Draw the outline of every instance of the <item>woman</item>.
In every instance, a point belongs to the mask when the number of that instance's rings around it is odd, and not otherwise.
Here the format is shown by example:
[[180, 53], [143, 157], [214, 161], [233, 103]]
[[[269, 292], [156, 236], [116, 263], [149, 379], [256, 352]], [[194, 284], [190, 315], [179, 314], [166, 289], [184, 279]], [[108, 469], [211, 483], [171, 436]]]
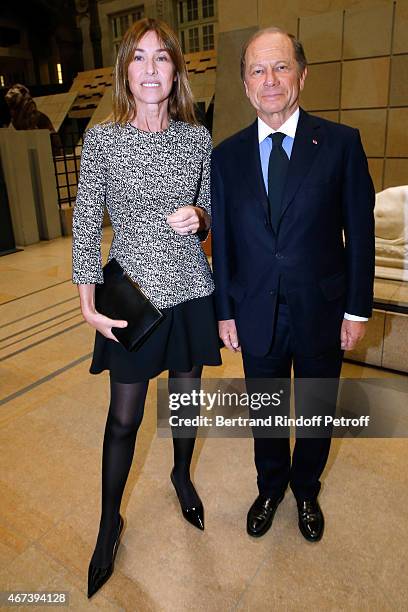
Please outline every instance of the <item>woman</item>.
[[[201, 247], [198, 233], [206, 233], [210, 225], [210, 199], [209, 168], [211, 141], [208, 131], [196, 123], [185, 64], [177, 38], [165, 23], [151, 19], [144, 19], [132, 25], [125, 35], [119, 49], [115, 68], [113, 98], [113, 122], [95, 126], [87, 132], [82, 153], [80, 178], [73, 222], [73, 281], [79, 285], [81, 308], [85, 320], [97, 330], [90, 373], [96, 373], [109, 369], [111, 397], [103, 444], [102, 479], [102, 511], [96, 547], [90, 563], [88, 578], [88, 597], [92, 596], [111, 575], [123, 522], [119, 512], [122, 495], [132, 461], [137, 431], [142, 419], [149, 379], [169, 369], [169, 391], [177, 380], [192, 388], [200, 377], [203, 365], [219, 365], [221, 361], [212, 294], [214, 287], [210, 268]], [[94, 284], [103, 282], [100, 245], [104, 203], [108, 209], [114, 234], [108, 260], [114, 257], [166, 317], [137, 351], [127, 352], [112, 333], [112, 327], [126, 327], [126, 321], [112, 320], [97, 312], [94, 305]], [[205, 528], [202, 503], [191, 481], [189, 470], [196, 437], [182, 438], [173, 436], [174, 464], [171, 476], [185, 518], [201, 529]]]

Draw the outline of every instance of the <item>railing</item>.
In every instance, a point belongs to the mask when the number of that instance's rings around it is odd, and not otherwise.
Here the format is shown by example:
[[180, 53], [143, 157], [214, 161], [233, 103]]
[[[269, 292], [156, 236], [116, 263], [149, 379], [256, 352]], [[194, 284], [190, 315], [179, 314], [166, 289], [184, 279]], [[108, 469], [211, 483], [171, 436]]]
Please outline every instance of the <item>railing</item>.
[[60, 209], [68, 208], [72, 208], [75, 202], [79, 177], [80, 161], [83, 143], [83, 138], [81, 134], [77, 132], [64, 133], [64, 144], [60, 149], [59, 154], [54, 154], [53, 156], [58, 197], [58, 204]]

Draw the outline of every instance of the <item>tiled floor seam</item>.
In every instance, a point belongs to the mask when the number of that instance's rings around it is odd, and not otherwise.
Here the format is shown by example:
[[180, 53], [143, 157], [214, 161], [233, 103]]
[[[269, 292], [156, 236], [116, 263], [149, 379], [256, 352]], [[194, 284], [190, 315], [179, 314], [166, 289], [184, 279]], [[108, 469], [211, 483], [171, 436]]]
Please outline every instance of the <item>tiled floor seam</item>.
[[64, 280], [49, 286], [41, 288], [29, 293], [21, 295], [6, 301], [0, 303], [0, 307], [15, 301], [29, 297], [43, 291], [45, 291], [52, 288], [68, 282], [71, 281], [71, 278]]
[[23, 316], [8, 322], [4, 324], [0, 325], [0, 329], [2, 329], [26, 319], [30, 318], [36, 315], [71, 301], [78, 299], [79, 296], [74, 296], [61, 301], [56, 303], [32, 312]]
[[[46, 328], [37, 330], [33, 333], [28, 335], [9, 343], [4, 346], [0, 346], [0, 351], [22, 342], [38, 335], [65, 323], [72, 320], [76, 317], [81, 315], [77, 308], [75, 308], [68, 311], [55, 316], [45, 320], [33, 325], [31, 329], [45, 325], [49, 322], [62, 317], [75, 311], [75, 315], [70, 316], [57, 322], [47, 326]], [[30, 330], [30, 327], [15, 333], [3, 338], [0, 338], [0, 342], [20, 335]]]
[[239, 610], [243, 600], [246, 594], [252, 585], [257, 576], [261, 570], [266, 564], [268, 559], [268, 552], [266, 552], [264, 558], [260, 562], [258, 566], [252, 576], [248, 580], [237, 601], [233, 606], [229, 612], [235, 612]]
[[85, 320], [81, 320], [81, 321], [47, 337], [37, 341], [31, 344], [26, 347], [19, 349], [5, 356], [0, 358], [0, 362], [7, 360], [21, 353], [26, 351], [65, 333], [85, 324]]
[[55, 371], [41, 378], [27, 386], [1, 399], [0, 400], [0, 406], [5, 404], [22, 395], [30, 391], [61, 374], [85, 361], [91, 357], [93, 353], [88, 353], [69, 363]]

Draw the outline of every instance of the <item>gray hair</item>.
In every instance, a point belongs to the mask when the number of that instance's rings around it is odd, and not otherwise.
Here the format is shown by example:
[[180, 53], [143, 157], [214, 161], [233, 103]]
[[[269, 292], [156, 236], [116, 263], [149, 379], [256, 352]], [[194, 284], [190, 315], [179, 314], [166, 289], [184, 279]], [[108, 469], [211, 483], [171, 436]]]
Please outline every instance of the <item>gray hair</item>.
[[298, 65], [298, 70], [301, 75], [307, 66], [307, 60], [302, 43], [293, 35], [278, 27], [272, 26], [273, 27], [264, 28], [254, 33], [245, 43], [242, 47], [240, 69], [241, 67], [241, 77], [244, 81], [246, 65], [246, 53], [249, 46], [256, 39], [264, 34], [271, 33], [277, 33], [285, 35], [291, 40], [293, 47], [295, 58]]

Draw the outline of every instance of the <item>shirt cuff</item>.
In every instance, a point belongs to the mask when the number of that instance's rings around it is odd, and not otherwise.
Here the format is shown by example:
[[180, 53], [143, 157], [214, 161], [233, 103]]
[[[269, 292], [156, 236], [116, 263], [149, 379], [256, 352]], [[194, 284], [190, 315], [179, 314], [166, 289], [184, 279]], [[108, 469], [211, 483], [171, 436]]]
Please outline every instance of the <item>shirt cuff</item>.
[[368, 320], [368, 318], [355, 315], [350, 315], [352, 314], [345, 313], [344, 315], [344, 319], [352, 321], [367, 322]]

